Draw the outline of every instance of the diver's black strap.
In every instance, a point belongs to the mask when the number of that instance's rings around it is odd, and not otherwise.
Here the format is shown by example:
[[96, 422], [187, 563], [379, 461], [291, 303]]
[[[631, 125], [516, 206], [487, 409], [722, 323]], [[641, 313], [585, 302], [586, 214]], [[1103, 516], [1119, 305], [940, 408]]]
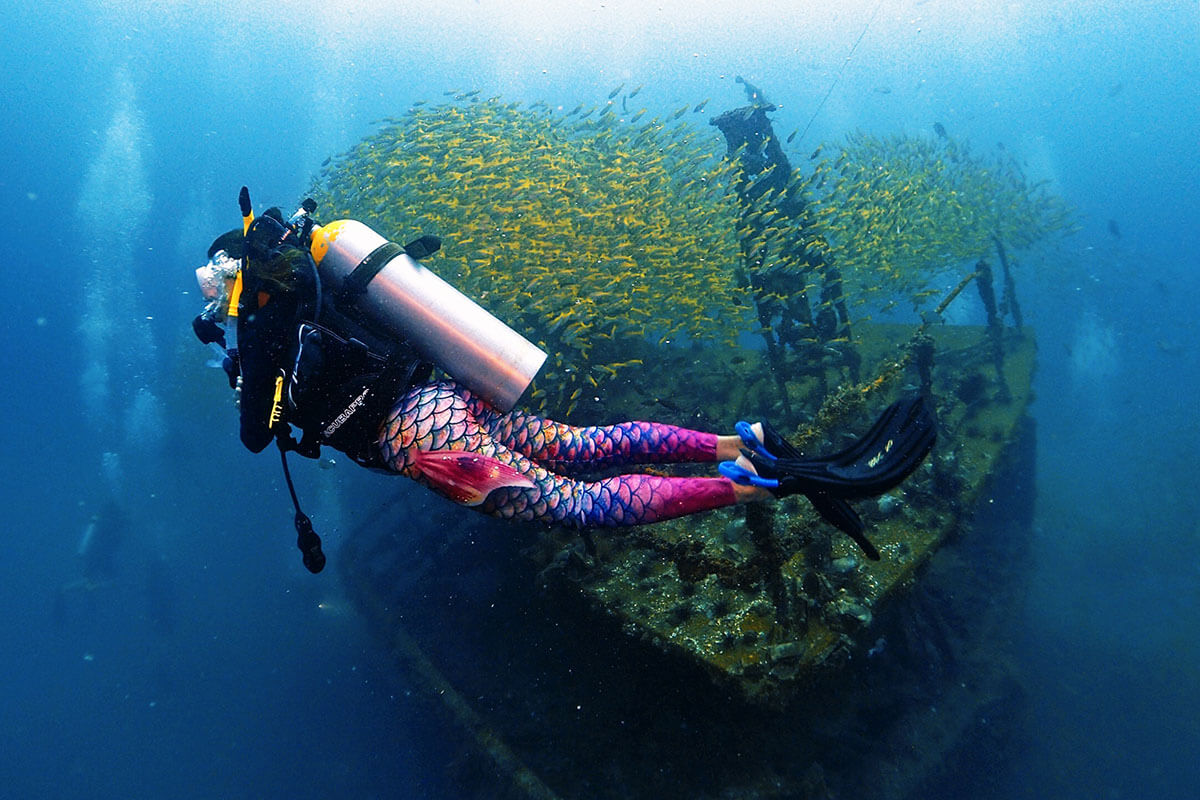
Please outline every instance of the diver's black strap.
[[431, 365], [411, 355], [401, 356], [394, 354], [389, 356], [385, 367], [371, 386], [371, 395], [365, 400], [366, 419], [382, 419], [399, 398], [402, 393], [413, 386], [428, 379], [431, 369]]
[[344, 308], [359, 295], [365, 292], [369, 284], [388, 262], [404, 251], [402, 247], [392, 242], [385, 242], [366, 256], [344, 280], [337, 295], [336, 302]]

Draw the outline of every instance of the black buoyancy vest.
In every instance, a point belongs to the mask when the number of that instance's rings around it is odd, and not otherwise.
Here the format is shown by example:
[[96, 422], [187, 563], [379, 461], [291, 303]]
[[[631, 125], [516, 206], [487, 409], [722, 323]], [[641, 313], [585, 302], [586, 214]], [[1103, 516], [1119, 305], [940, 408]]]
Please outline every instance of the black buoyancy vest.
[[290, 421], [302, 429], [305, 434], [299, 449], [302, 454], [314, 443], [328, 445], [346, 454], [360, 464], [373, 467], [381, 466], [376, 443], [385, 416], [404, 390], [429, 378], [433, 366], [423, 361], [403, 343], [384, 356], [356, 338], [347, 338], [324, 326], [304, 321], [297, 329], [297, 351], [289, 388]]

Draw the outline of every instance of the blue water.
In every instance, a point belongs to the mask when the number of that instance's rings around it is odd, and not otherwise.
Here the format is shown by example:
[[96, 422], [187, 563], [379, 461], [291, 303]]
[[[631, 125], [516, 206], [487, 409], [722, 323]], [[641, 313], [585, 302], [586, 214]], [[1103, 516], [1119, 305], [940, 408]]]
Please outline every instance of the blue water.
[[[1195, 2], [1060, 2], [996, 5], [967, 2], [764, 2], [735, 13], [730, 3], [333, 2], [317, 4], [135, 3], [5, 4], [0, 209], [4, 232], [2, 375], [4, 552], [0, 562], [0, 795], [11, 797], [440, 797], [437, 728], [389, 669], [390, 658], [338, 595], [334, 578], [304, 573], [289, 539], [287, 500], [273, 456], [252, 457], [236, 443], [233, 408], [188, 328], [198, 306], [192, 274], [213, 236], [235, 223], [237, 188], [247, 183], [261, 202], [295, 203], [323, 160], [373, 130], [371, 122], [453, 89], [568, 106], [602, 100], [617, 84], [645, 84], [641, 98], [656, 112], [712, 97], [708, 112], [742, 105], [741, 73], [778, 104], [777, 131], [812, 125], [792, 154], [853, 130], [927, 134], [934, 121], [983, 148], [1000, 142], [1077, 208], [1083, 228], [1048, 259], [1018, 276], [1026, 318], [1039, 336], [1037, 529], [1026, 622], [1011, 634], [1038, 722], [1005, 783], [1013, 797], [1194, 798], [1200, 777], [1200, 467], [1200, 367], [1196, 299], [1200, 294], [1200, 13]], [[351, 520], [350, 509], [385, 490], [375, 478], [345, 468], [303, 471], [314, 517]], [[114, 494], [129, 515], [112, 569], [84, 586], [76, 547], [92, 513]]]

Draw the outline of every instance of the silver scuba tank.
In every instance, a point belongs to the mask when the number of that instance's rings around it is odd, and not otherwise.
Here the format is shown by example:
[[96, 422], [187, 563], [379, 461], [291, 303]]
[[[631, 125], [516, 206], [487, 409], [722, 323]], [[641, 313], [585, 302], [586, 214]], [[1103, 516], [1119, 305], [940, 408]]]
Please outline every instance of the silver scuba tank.
[[385, 334], [404, 338], [429, 360], [501, 412], [509, 411], [528, 387], [548, 355], [511, 328], [367, 226], [355, 220], [340, 220], [312, 229], [311, 248], [326, 299], [332, 294], [336, 306], [355, 311]]

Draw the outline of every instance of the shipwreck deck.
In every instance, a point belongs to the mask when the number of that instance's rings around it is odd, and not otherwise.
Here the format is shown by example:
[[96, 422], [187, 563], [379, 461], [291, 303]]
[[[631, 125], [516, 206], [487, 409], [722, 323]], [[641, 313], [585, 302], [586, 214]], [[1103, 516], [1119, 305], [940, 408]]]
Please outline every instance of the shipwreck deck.
[[[924, 388], [936, 401], [940, 438], [927, 463], [900, 488], [880, 499], [856, 503], [883, 560], [867, 562], [851, 541], [822, 523], [803, 500], [718, 512], [595, 538], [596, 552], [588, 555], [575, 532], [530, 527], [520, 530], [435, 502], [429, 505], [431, 535], [413, 536], [412, 511], [380, 511], [346, 539], [337, 561], [348, 594], [394, 651], [402, 679], [416, 686], [466, 734], [455, 780], [467, 791], [537, 797], [911, 796], [945, 778], [949, 756], [967, 770], [980, 751], [1001, 757], [1005, 717], [1019, 713], [1020, 686], [1005, 666], [1003, 641], [1019, 613], [1032, 495], [1033, 428], [1028, 416], [1036, 345], [1026, 332], [1005, 330], [1002, 365], [988, 331], [973, 327], [932, 327], [933, 359], [925, 387], [913, 363], [898, 363], [877, 397], [850, 398], [836, 427], [859, 433], [890, 395]], [[913, 328], [871, 325], [857, 341], [864, 364], [887, 364]]]

